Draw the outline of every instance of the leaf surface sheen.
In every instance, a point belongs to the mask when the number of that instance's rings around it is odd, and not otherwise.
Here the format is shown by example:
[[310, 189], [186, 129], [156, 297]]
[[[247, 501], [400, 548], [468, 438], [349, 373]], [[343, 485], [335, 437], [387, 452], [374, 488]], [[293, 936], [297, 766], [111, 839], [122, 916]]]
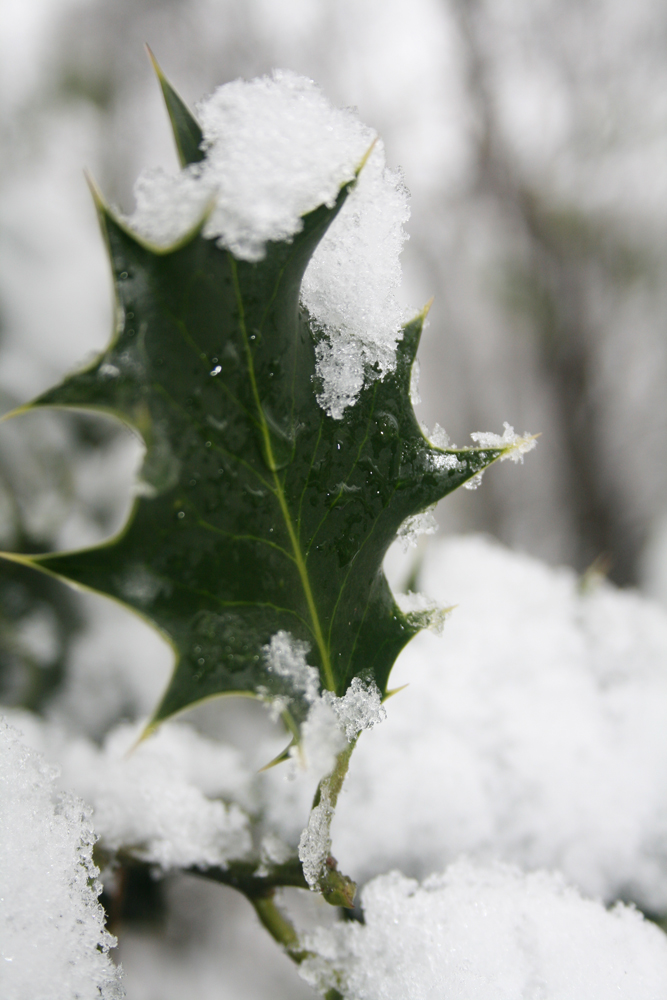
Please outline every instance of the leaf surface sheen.
[[[122, 533], [105, 544], [77, 552], [31, 557], [33, 566], [122, 601], [155, 625], [173, 643], [176, 659], [173, 676], [153, 719], [154, 724], [210, 696], [235, 693], [289, 695], [296, 730], [309, 708], [285, 679], [268, 670], [263, 648], [280, 629], [309, 644], [308, 662], [319, 669], [322, 686], [342, 695], [356, 675], [374, 680], [384, 696], [392, 664], [420, 625], [397, 607], [382, 570], [382, 560], [401, 523], [457, 488], [502, 455], [504, 449], [437, 449], [424, 437], [410, 402], [410, 378], [424, 317], [407, 324], [398, 346], [396, 370], [380, 378], [371, 371], [357, 400], [336, 421], [317, 404], [316, 331], [298, 303], [301, 279], [315, 248], [343, 204], [354, 181], [343, 186], [334, 205], [309, 212], [292, 242], [268, 243], [263, 261], [239, 261], [198, 230], [167, 251], [148, 245], [122, 225], [104, 205], [98, 206], [112, 265], [116, 294], [116, 333], [106, 351], [90, 366], [38, 398], [32, 405], [95, 408], [118, 416], [137, 430], [146, 444], [141, 490]], [[181, 152], [194, 129], [185, 117], [182, 122], [172, 119]]]

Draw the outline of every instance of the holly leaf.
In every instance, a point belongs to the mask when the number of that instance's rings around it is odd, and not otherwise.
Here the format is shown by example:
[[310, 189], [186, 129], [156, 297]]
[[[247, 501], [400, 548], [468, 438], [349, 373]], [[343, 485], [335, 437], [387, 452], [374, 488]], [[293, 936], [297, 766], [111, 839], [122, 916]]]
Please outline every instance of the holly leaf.
[[[371, 370], [358, 398], [337, 421], [320, 409], [315, 351], [318, 333], [299, 304], [300, 283], [312, 254], [347, 198], [354, 181], [343, 186], [333, 207], [323, 205], [303, 217], [303, 228], [289, 241], [268, 243], [264, 259], [255, 263], [238, 260], [196, 229], [175, 245], [163, 250], [136, 236], [95, 196], [111, 263], [116, 295], [115, 334], [101, 357], [34, 401], [31, 406], [81, 407], [111, 413], [136, 429], [147, 447], [137, 495], [124, 529], [105, 544], [75, 552], [12, 558], [122, 602], [153, 624], [171, 642], [175, 655], [174, 673], [152, 720], [154, 724], [208, 697], [234, 693], [291, 696], [290, 718], [296, 737], [308, 707], [286, 680], [268, 669], [265, 647], [280, 630], [309, 645], [308, 662], [318, 668], [323, 687], [342, 695], [356, 676], [374, 680], [384, 696], [394, 659], [424, 622], [399, 610], [382, 570], [383, 557], [402, 523], [437, 502], [511, 449], [499, 447], [443, 450], [432, 445], [421, 430], [410, 401], [410, 379], [425, 314], [405, 325], [394, 371], [381, 378]], [[198, 125], [182, 103], [167, 100], [180, 152], [195, 156]]]

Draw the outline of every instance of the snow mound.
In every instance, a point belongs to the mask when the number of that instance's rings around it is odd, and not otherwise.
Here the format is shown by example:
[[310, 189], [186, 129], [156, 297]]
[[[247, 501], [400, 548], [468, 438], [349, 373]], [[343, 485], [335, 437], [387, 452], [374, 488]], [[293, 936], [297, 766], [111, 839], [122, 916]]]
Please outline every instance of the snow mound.
[[396, 872], [376, 878], [365, 887], [362, 897], [366, 925], [344, 921], [327, 930], [320, 928], [306, 938], [306, 945], [318, 955], [301, 966], [302, 977], [323, 991], [335, 985], [350, 1000], [500, 1000], [547, 997], [551, 1000], [656, 1000], [667, 995], [667, 941], [663, 933], [632, 908], [619, 904], [607, 912], [600, 903], [584, 899], [558, 876], [539, 871], [528, 875], [504, 864], [484, 868], [461, 860], [442, 875], [431, 876], [422, 885]]
[[[333, 205], [342, 185], [352, 180], [376, 137], [352, 109], [335, 109], [312, 81], [290, 72], [279, 71], [251, 81], [238, 80], [220, 87], [197, 107], [204, 136], [205, 159], [172, 176], [158, 169], [141, 174], [135, 189], [136, 209], [128, 222], [141, 236], [166, 247], [184, 237], [208, 213], [203, 233], [240, 260], [259, 261], [265, 256], [267, 241], [289, 240], [302, 229], [302, 216], [322, 204]], [[362, 390], [365, 375], [380, 376], [395, 366], [395, 351], [405, 317], [395, 297], [401, 278], [399, 255], [406, 236], [402, 228], [409, 215], [407, 193], [399, 174], [386, 168], [383, 144], [376, 140], [354, 188], [315, 253], [303, 279], [302, 299], [320, 339], [317, 346], [320, 405], [337, 420]]]
[[27, 741], [41, 750], [47, 758], [58, 762], [62, 772], [62, 785], [73, 790], [93, 808], [92, 821], [102, 847], [112, 851], [122, 848], [162, 869], [214, 866], [225, 867], [232, 860], [246, 857], [252, 849], [248, 812], [254, 807], [252, 777], [235, 749], [202, 736], [185, 723], [164, 723], [155, 734], [137, 745], [143, 726], [122, 724], [110, 733], [101, 749], [86, 738], [68, 738], [63, 732], [27, 713], [12, 713], [12, 717], [26, 734]]
[[104, 930], [104, 911], [96, 899], [101, 887], [96, 878], [99, 873], [91, 857], [95, 838], [87, 808], [74, 796], [55, 792], [55, 769], [48, 767], [40, 756], [21, 742], [20, 734], [0, 718], [0, 992], [4, 1000], [109, 1000], [124, 996], [119, 974], [107, 955], [116, 940]]
[[[448, 539], [427, 548], [418, 586], [442, 606], [456, 605], [440, 639], [423, 632], [403, 651], [392, 674], [391, 687], [410, 686], [386, 703], [388, 723], [364, 735], [356, 748], [332, 827], [333, 849], [343, 871], [361, 880], [396, 866], [417, 878], [441, 869], [465, 852], [480, 859], [499, 858], [527, 869], [556, 868], [591, 897], [632, 899], [650, 912], [667, 911], [667, 614], [634, 592], [622, 592], [605, 583], [588, 592], [571, 570], [552, 568], [479, 537]], [[284, 837], [290, 836], [287, 813], [271, 802]], [[272, 800], [282, 792], [267, 785]]]

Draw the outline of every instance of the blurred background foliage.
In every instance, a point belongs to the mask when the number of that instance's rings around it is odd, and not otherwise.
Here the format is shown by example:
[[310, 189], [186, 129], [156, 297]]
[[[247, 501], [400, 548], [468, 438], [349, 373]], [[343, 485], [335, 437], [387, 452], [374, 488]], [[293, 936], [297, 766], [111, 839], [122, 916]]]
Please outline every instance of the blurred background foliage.
[[[667, 169], [667, 6], [652, 0], [315, 0], [1, 0], [0, 25], [0, 413], [26, 401], [106, 345], [111, 327], [111, 289], [102, 241], [82, 170], [89, 169], [111, 202], [131, 212], [133, 180], [144, 167], [177, 167], [160, 95], [142, 45], [148, 41], [170, 79], [190, 104], [223, 82], [287, 67], [316, 79], [334, 103], [358, 106], [361, 117], [384, 137], [389, 164], [402, 166], [413, 199], [402, 297], [416, 310], [436, 295], [421, 351], [421, 419], [431, 428], [437, 420], [460, 445], [476, 430], [502, 431], [503, 420], [543, 436], [524, 468], [496, 467], [476, 493], [453, 494], [438, 512], [442, 532], [484, 531], [521, 550], [583, 572], [595, 562], [618, 584], [638, 586], [667, 603]], [[0, 701], [51, 712], [70, 728], [99, 739], [116, 720], [149, 712], [166, 679], [171, 655], [155, 635], [111, 604], [67, 590], [54, 580], [0, 565]], [[0, 425], [0, 545], [9, 550], [31, 552], [93, 544], [118, 530], [127, 512], [140, 447], [127, 430], [100, 417], [42, 411]], [[231, 957], [248, 933], [259, 956], [266, 945], [232, 900], [218, 921], [210, 885], [198, 890], [178, 879], [168, 883], [170, 947], [196, 948], [206, 935]], [[131, 937], [124, 942], [123, 961], [132, 970], [133, 948], [145, 949], [132, 979], [134, 996], [151, 996], [162, 953]], [[259, 962], [255, 987], [239, 979], [238, 995], [309, 995], [305, 986]]]

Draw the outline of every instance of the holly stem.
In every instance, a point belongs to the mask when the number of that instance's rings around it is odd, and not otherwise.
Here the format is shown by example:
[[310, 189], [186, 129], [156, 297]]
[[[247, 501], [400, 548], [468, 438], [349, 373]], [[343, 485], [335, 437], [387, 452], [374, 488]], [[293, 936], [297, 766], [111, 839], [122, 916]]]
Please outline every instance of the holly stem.
[[298, 934], [292, 922], [276, 904], [274, 894], [272, 894], [262, 897], [248, 898], [262, 924], [276, 942], [282, 946], [292, 960], [298, 964], [311, 954], [302, 949]]

